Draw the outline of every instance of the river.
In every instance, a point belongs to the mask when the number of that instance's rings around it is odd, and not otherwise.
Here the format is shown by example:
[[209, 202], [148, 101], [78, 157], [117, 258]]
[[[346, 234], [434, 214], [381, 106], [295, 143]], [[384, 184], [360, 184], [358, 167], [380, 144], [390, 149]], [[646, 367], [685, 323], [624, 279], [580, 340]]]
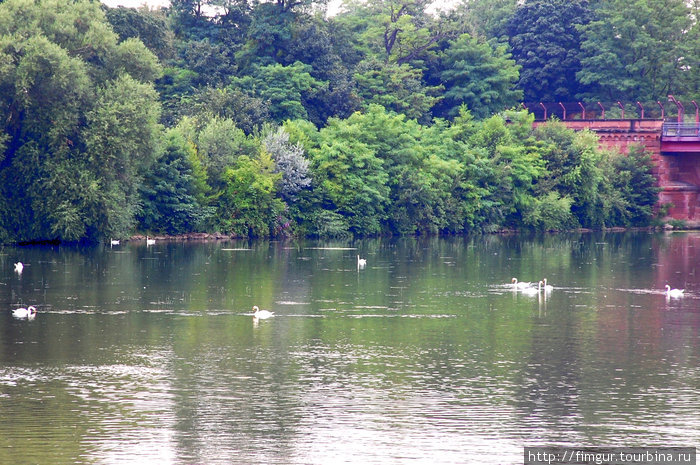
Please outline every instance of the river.
[[[270, 242], [129, 242], [116, 246], [3, 247], [0, 254], [0, 463], [17, 464], [465, 464], [522, 464], [524, 446], [696, 446], [700, 438], [700, 233], [636, 233], [551, 234], [537, 237], [497, 235], [472, 237]], [[547, 277], [552, 291], [529, 294], [513, 290], [512, 278], [535, 282]], [[14, 318], [10, 309], [34, 304], [39, 312], [32, 320]], [[252, 317], [252, 305], [275, 312], [272, 318], [261, 320]], [[664, 285], [686, 289], [681, 299], [665, 296]], [[16, 261], [24, 263], [22, 274], [13, 270]], [[368, 260], [362, 268], [357, 265], [357, 254]]]

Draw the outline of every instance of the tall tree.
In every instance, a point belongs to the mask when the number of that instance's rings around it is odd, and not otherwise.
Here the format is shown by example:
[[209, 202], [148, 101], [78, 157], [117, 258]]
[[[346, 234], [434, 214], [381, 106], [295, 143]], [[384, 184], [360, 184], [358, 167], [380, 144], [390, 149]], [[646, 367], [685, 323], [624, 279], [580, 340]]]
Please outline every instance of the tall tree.
[[211, 211], [205, 204], [205, 196], [207, 189], [205, 170], [200, 166], [193, 144], [187, 140], [179, 129], [175, 128], [168, 131], [165, 136], [163, 152], [147, 173], [141, 191], [143, 202], [142, 212], [139, 214], [141, 227], [147, 231], [174, 235], [197, 231]]
[[470, 0], [466, 2], [461, 2], [457, 5], [456, 12], [465, 28], [464, 32], [477, 37], [484, 37], [489, 40], [494, 39], [500, 42], [507, 42], [508, 38], [508, 25], [518, 5], [518, 0]]
[[164, 12], [158, 10], [127, 8], [121, 6], [116, 8], [106, 8], [105, 14], [113, 29], [119, 36], [120, 41], [130, 38], [138, 38], [155, 54], [161, 59], [168, 59], [174, 57], [174, 36], [169, 26]]
[[210, 38], [216, 35], [215, 28], [215, 23], [207, 18], [206, 13], [207, 8], [210, 2], [206, 0], [172, 0], [169, 13], [175, 34], [182, 40], [201, 40], [205, 38]]
[[195, 142], [197, 147], [202, 164], [207, 173], [210, 185], [217, 189], [221, 189], [224, 183], [223, 179], [226, 169], [234, 165], [237, 158], [242, 155], [255, 156], [259, 150], [259, 142], [246, 135], [243, 130], [238, 128], [233, 120], [225, 118], [213, 117], [200, 122], [203, 126], [199, 130], [189, 125], [195, 122], [187, 118], [182, 120], [179, 126], [187, 133], [191, 141]]
[[264, 122], [269, 120], [269, 104], [258, 97], [252, 96], [233, 86], [229, 86], [222, 88], [206, 87], [199, 89], [190, 97], [181, 98], [175, 108], [174, 115], [178, 117], [191, 116], [201, 119], [207, 119], [213, 116], [232, 120], [238, 128], [242, 129], [245, 133], [250, 134], [263, 125]]
[[278, 190], [279, 194], [285, 202], [290, 203], [294, 202], [297, 198], [297, 194], [303, 189], [308, 188], [311, 184], [311, 179], [309, 175], [309, 162], [304, 155], [304, 148], [298, 143], [293, 145], [289, 143], [289, 135], [283, 128], [279, 128], [276, 132], [270, 132], [263, 140], [263, 145], [265, 149], [271, 156], [275, 164], [275, 172], [281, 174]]
[[453, 117], [458, 114], [460, 106], [465, 105], [476, 117], [487, 117], [494, 113], [516, 105], [522, 98], [522, 91], [516, 88], [519, 67], [507, 51], [505, 44], [494, 47], [465, 33], [450, 44], [450, 46], [441, 56], [443, 70], [441, 76], [446, 89], [439, 114]]
[[367, 3], [358, 1], [346, 3], [346, 10], [334, 20], [353, 32], [354, 45], [365, 55], [379, 59], [385, 62], [406, 63], [415, 63], [425, 59], [426, 54], [436, 49], [440, 42], [457, 35], [446, 15], [431, 15], [427, 10], [431, 2], [427, 0], [383, 0], [375, 2]]
[[89, 0], [78, 0], [69, 3], [61, 0], [9, 0], [0, 4], [0, 112], [6, 116], [0, 124], [0, 145], [4, 148], [0, 161], [0, 236], [14, 240], [60, 239], [73, 240], [123, 236], [131, 230], [139, 201], [137, 189], [143, 170], [154, 158], [160, 129], [157, 123], [159, 116], [157, 97], [150, 80], [160, 72], [157, 60], [136, 38], [119, 43], [99, 5]]
[[283, 64], [288, 65], [298, 61], [311, 66], [310, 75], [317, 80], [328, 82], [328, 87], [317, 91], [307, 104], [307, 111], [310, 115], [310, 119], [323, 125], [329, 117], [346, 117], [359, 108], [361, 100], [356, 91], [349, 68], [352, 64], [344, 63], [340, 55], [338, 44], [341, 39], [335, 35], [331, 27], [331, 22], [318, 16], [310, 17], [301, 17], [295, 24], [291, 41]]
[[282, 175], [274, 172], [274, 163], [267, 152], [263, 151], [257, 157], [252, 158], [245, 155], [238, 158], [233, 167], [228, 168], [224, 174], [226, 186], [220, 197], [217, 214], [218, 225], [222, 231], [231, 233], [243, 237], [266, 237], [276, 235], [284, 225], [281, 220], [286, 206], [276, 195], [276, 184]]
[[232, 79], [232, 83], [252, 96], [257, 97], [269, 103], [269, 112], [274, 121], [281, 122], [286, 119], [309, 118], [305, 105], [306, 100], [311, 98], [319, 91], [327, 87], [327, 83], [315, 80], [310, 74], [311, 67], [300, 62], [296, 62], [288, 66], [277, 64], [255, 67], [252, 75]]
[[540, 150], [531, 134], [533, 117], [526, 112], [508, 112], [507, 116], [495, 115], [480, 123], [477, 130], [469, 139], [470, 149], [476, 154], [474, 162], [480, 172], [478, 176], [478, 184], [484, 191], [481, 201], [481, 214], [484, 222], [493, 226], [506, 226], [521, 225], [528, 212], [532, 209], [536, 201], [534, 189], [536, 181], [544, 172], [544, 164], [541, 158]]
[[601, 227], [607, 223], [606, 198], [609, 191], [606, 169], [608, 154], [598, 149], [598, 141], [596, 135], [587, 131], [575, 132], [567, 128], [561, 123], [550, 123], [535, 129], [535, 135], [543, 144], [541, 150], [543, 160], [547, 169], [546, 173], [539, 181], [537, 188], [540, 195], [555, 191], [563, 198], [571, 199], [571, 211], [574, 216], [578, 226], [589, 227]]
[[440, 99], [439, 94], [443, 87], [437, 86], [428, 86], [424, 83], [421, 70], [412, 67], [407, 64], [398, 65], [393, 63], [386, 64], [376, 60], [367, 60], [359, 64], [354, 75], [359, 95], [365, 100], [365, 106], [372, 104], [379, 104], [390, 110], [403, 114], [410, 118], [418, 120], [423, 123], [429, 123], [431, 116], [430, 110]]
[[257, 4], [251, 12], [251, 22], [246, 34], [245, 44], [236, 54], [236, 60], [242, 70], [246, 73], [253, 66], [269, 65], [282, 62], [287, 54], [292, 39], [293, 29], [297, 14], [292, 9], [288, 9], [281, 3], [266, 2]]
[[575, 101], [575, 96], [585, 91], [576, 79], [576, 75], [581, 69], [580, 57], [581, 53], [581, 38], [580, 26], [588, 24], [593, 16], [588, 0], [528, 0], [517, 8], [508, 25], [508, 32], [513, 57], [520, 67], [519, 88], [523, 90], [525, 100], [529, 102], [538, 102]]
[[684, 0], [601, 0], [595, 11], [597, 18], [580, 28], [584, 38], [582, 45], [583, 55], [581, 59], [582, 68], [576, 75], [582, 85], [591, 86], [591, 90], [581, 93], [579, 97], [602, 100], [654, 101], [666, 98], [667, 94], [681, 94], [687, 91], [689, 76], [694, 74], [695, 65], [699, 58], [697, 54], [698, 30], [691, 27], [691, 11]]
[[382, 223], [385, 219], [389, 193], [387, 172], [383, 168], [383, 163], [367, 145], [355, 137], [348, 137], [356, 128], [343, 121], [331, 119], [328, 126], [320, 131], [321, 145], [310, 151], [312, 166], [319, 179], [318, 186], [322, 200], [322, 209], [341, 215], [348, 231], [355, 234], [379, 234], [382, 230]]

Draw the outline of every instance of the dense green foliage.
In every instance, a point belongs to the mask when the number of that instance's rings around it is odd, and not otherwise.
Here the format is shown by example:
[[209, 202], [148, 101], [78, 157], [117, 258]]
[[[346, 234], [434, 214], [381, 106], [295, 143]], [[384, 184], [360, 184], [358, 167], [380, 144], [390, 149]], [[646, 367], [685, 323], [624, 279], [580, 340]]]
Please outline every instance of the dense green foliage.
[[594, 19], [579, 28], [582, 32], [581, 55], [582, 70], [577, 74], [580, 83], [594, 87], [589, 91], [584, 93], [583, 97], [594, 97], [606, 100], [648, 101], [661, 100], [668, 94], [692, 95], [697, 92], [695, 65], [698, 59], [698, 25], [692, 16], [685, 0], [607, 0], [599, 4], [594, 11]]
[[415, 234], [458, 233], [513, 228], [538, 230], [650, 224], [657, 195], [647, 154], [634, 151], [628, 157], [600, 150], [594, 134], [572, 132], [554, 122], [533, 131], [531, 115], [516, 109], [523, 99], [661, 100], [670, 92], [681, 98], [697, 98], [699, 80], [693, 70], [700, 54], [696, 11], [679, 0], [587, 0], [471, 0], [448, 12], [434, 12], [427, 0], [347, 2], [336, 16], [324, 15], [325, 1], [175, 0], [167, 10], [107, 8], [91, 0], [3, 0], [0, 11], [0, 241], [47, 240], [100, 240], [127, 236], [135, 232], [178, 234], [208, 230], [243, 236]]
[[519, 83], [525, 94], [526, 101], [537, 102], [551, 102], [571, 100], [585, 89], [576, 79], [577, 73], [581, 71], [581, 36], [580, 27], [588, 24], [593, 16], [588, 0], [532, 0], [525, 3], [515, 10], [508, 27], [508, 36], [517, 62], [522, 66]]
[[0, 165], [0, 215], [2, 227], [0, 238], [13, 240], [56, 239], [75, 240], [127, 235], [136, 226], [135, 215], [141, 205], [137, 187], [156, 156], [160, 134], [158, 97], [151, 82], [160, 70], [157, 58], [136, 39], [118, 40], [99, 5], [92, 2], [69, 3], [62, 0], [47, 0], [37, 3], [24, 0], [9, 0], [0, 4], [0, 103], [3, 115], [1, 133], [5, 142]]

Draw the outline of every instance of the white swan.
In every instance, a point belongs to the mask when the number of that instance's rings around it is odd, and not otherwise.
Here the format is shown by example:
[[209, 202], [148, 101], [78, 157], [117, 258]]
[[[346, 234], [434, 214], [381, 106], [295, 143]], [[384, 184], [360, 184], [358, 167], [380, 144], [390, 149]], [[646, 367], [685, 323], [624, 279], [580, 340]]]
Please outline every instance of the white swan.
[[24, 266], [22, 262], [18, 262], [14, 264], [14, 271], [20, 274], [22, 273], [23, 269]]
[[675, 289], [677, 288], [672, 289], [669, 284], [665, 285], [666, 290], [665, 294], [669, 297], [683, 297], [684, 295], [684, 289]]
[[146, 235], [146, 244], [149, 245], [154, 245], [156, 241], [154, 240], [156, 239], [149, 239], [148, 235], [147, 237]]
[[12, 313], [13, 317], [18, 318], [32, 318], [36, 315], [37, 311], [35, 307], [34, 306], [30, 306], [27, 308], [18, 308], [13, 310]]
[[518, 282], [517, 278], [512, 278], [512, 282], [515, 289], [520, 289], [520, 290], [528, 288], [532, 287], [530, 282]]
[[543, 283], [542, 288], [545, 292], [550, 292], [554, 289], [552, 285], [548, 285], [547, 282], [547, 278], [543, 278], [542, 283]]
[[362, 267], [366, 266], [367, 260], [363, 258], [360, 258], [360, 256], [358, 253], [357, 258], [357, 263], [358, 267]]
[[254, 318], [261, 319], [266, 319], [272, 317], [275, 313], [267, 310], [260, 310], [258, 306], [256, 304], [253, 308], [254, 314], [253, 313]]
[[110, 238], [110, 244], [111, 246], [118, 245], [120, 244], [120, 240], [114, 240]]
[[528, 287], [521, 289], [521, 293], [525, 294], [526, 295], [536, 295], [540, 293], [542, 288], [542, 281], [539, 281], [537, 287]]

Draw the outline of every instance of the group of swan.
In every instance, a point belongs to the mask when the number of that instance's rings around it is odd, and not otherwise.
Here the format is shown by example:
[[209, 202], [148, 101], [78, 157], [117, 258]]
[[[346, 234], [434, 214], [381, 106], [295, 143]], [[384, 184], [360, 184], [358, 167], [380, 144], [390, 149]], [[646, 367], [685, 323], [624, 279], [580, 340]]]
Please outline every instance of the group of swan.
[[529, 288], [531, 287], [532, 283], [528, 282], [519, 282], [517, 278], [513, 277], [515, 278], [512, 278], [513, 287], [516, 289], [524, 289]]
[[[553, 286], [547, 284], [547, 279], [545, 278], [537, 283], [537, 287], [535, 287], [533, 283], [527, 282], [519, 282], [516, 278], [512, 278], [512, 283], [514, 290], [517, 290], [525, 294], [534, 295], [544, 290], [547, 294], [553, 290]], [[665, 286], [665, 293], [667, 297], [679, 298], [684, 296], [684, 289], [671, 288], [667, 283]]]
[[[153, 245], [157, 242], [155, 241], [157, 240], [149, 238], [149, 236], [146, 236], [146, 245]], [[118, 239], [115, 240], [115, 239], [110, 238], [110, 246], [113, 246], [120, 245], [120, 240]]]
[[525, 294], [534, 295], [544, 290], [544, 291], [548, 293], [553, 291], [553, 286], [548, 284], [546, 278], [538, 282], [535, 288], [534, 283], [526, 282], [519, 282], [516, 278], [512, 278], [512, 281], [514, 289], [520, 291]]
[[[23, 319], [34, 319], [37, 313], [37, 310], [35, 306], [29, 306], [26, 308], [19, 308], [12, 310], [12, 316], [16, 318]], [[275, 313], [267, 310], [260, 310], [256, 304], [252, 309], [254, 313], [253, 314], [254, 319], [266, 319], [271, 318]]]

